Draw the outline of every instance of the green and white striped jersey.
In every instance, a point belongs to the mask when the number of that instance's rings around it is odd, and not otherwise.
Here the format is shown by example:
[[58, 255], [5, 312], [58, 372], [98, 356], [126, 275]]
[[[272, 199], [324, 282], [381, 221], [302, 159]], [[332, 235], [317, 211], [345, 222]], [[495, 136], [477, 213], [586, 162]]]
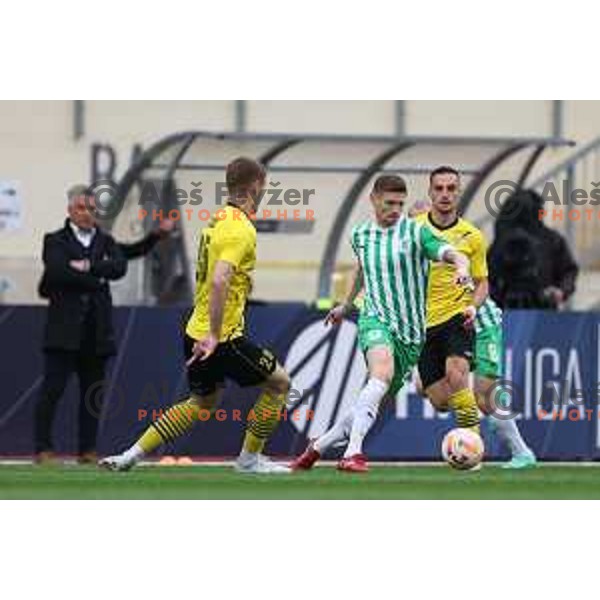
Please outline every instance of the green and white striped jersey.
[[445, 250], [452, 247], [433, 233], [429, 227], [422, 225], [412, 219], [402, 218], [393, 226], [385, 229], [371, 221], [360, 224], [354, 227], [351, 234], [351, 245], [363, 270], [365, 295], [363, 311], [366, 315], [376, 317], [388, 326], [398, 335], [398, 339], [405, 343], [421, 343], [425, 340], [426, 302], [429, 267], [429, 260], [440, 260]]
[[489, 296], [479, 308], [475, 320], [475, 330], [476, 334], [482, 330], [489, 327], [496, 327], [502, 325], [502, 311], [492, 299]]

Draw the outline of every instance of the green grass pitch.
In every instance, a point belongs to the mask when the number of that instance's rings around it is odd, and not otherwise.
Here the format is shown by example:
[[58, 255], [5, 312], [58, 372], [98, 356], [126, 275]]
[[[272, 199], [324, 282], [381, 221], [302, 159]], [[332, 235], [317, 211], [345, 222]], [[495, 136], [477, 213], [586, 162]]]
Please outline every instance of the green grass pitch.
[[112, 473], [90, 466], [37, 467], [30, 465], [0, 465], [0, 499], [600, 499], [600, 469], [592, 467], [542, 465], [527, 471], [506, 471], [495, 465], [487, 465], [479, 473], [464, 473], [453, 471], [445, 466], [374, 466], [366, 476], [340, 473], [330, 466], [319, 467], [309, 472], [274, 477], [239, 475], [227, 466], [164, 467], [142, 466], [128, 473]]

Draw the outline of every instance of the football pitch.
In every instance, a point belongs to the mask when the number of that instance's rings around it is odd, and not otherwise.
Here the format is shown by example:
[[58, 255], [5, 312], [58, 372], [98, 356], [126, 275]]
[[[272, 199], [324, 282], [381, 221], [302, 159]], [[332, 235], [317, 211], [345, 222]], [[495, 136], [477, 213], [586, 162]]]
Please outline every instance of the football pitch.
[[32, 465], [0, 465], [0, 499], [298, 499], [600, 499], [600, 469], [595, 466], [559, 466], [548, 464], [526, 471], [507, 471], [492, 463], [476, 473], [455, 472], [443, 465], [373, 466], [369, 474], [357, 475], [337, 472], [333, 466], [322, 466], [308, 472], [279, 476], [237, 475], [230, 466], [200, 466], [178, 467], [142, 466], [128, 473], [113, 473], [90, 466], [37, 467]]

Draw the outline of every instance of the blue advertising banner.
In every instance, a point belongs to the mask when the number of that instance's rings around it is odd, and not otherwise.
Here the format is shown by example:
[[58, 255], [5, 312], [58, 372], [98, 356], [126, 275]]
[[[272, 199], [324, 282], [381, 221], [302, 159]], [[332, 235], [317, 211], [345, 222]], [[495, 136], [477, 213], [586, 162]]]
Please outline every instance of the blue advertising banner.
[[514, 388], [513, 399], [521, 416], [518, 421], [524, 436], [541, 457], [568, 459], [592, 459], [598, 455], [598, 433], [599, 329], [600, 319], [597, 313], [557, 313], [537, 311], [514, 311], [505, 315], [507, 379], [513, 383]]
[[[600, 318], [593, 313], [550, 313], [534, 311], [516, 311], [505, 315], [506, 371], [518, 423], [527, 442], [544, 459], [576, 460], [600, 458], [598, 399]], [[349, 319], [336, 329], [323, 326], [323, 314], [300, 303], [252, 304], [248, 317], [249, 336], [272, 349], [291, 375], [293, 389], [290, 399], [296, 409], [288, 412], [270, 443], [269, 451], [278, 455], [295, 455], [303, 449], [308, 438], [321, 434], [348, 409], [367, 377], [363, 358], [357, 344], [355, 323]], [[111, 362], [100, 420], [98, 451], [103, 454], [124, 450], [168, 405], [186, 396], [187, 388], [181, 339], [181, 323], [186, 311], [179, 309], [137, 307], [114, 309], [120, 352]], [[42, 383], [43, 355], [40, 348], [45, 316], [44, 307], [1, 307], [0, 312], [0, 373], [3, 383], [0, 398], [0, 455], [29, 455], [32, 451], [32, 414]], [[452, 416], [436, 413], [409, 383], [396, 397], [389, 399], [367, 441], [366, 450], [373, 459], [438, 460], [441, 438], [452, 425]], [[220, 457], [237, 455], [243, 434], [246, 415], [257, 396], [257, 391], [227, 384], [220, 417], [198, 423], [194, 431], [161, 452]], [[72, 381], [58, 410], [54, 430], [57, 452], [74, 454], [79, 403], [77, 381]], [[506, 451], [484, 427], [488, 458], [507, 457]]]

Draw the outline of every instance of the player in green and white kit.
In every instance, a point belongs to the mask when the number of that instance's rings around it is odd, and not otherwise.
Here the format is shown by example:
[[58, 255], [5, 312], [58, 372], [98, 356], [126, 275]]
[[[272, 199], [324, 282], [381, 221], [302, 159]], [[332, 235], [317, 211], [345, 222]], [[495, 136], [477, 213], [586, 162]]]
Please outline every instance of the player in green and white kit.
[[[520, 469], [536, 465], [535, 455], [523, 440], [514, 419], [504, 419], [494, 416], [494, 410], [490, 403], [489, 393], [497, 380], [503, 377], [503, 346], [502, 311], [489, 296], [478, 310], [474, 323], [476, 335], [474, 370], [474, 389], [480, 410], [489, 416], [489, 422], [511, 451], [512, 458], [503, 468]], [[508, 393], [501, 391], [495, 394], [498, 403], [504, 401], [509, 402]]]
[[328, 447], [348, 439], [348, 447], [337, 468], [344, 471], [363, 472], [369, 470], [362, 449], [363, 440], [375, 421], [380, 404], [386, 393], [395, 394], [401, 387], [417, 362], [425, 339], [427, 285], [430, 261], [442, 261], [456, 266], [457, 279], [464, 282], [468, 281], [469, 263], [467, 258], [434, 234], [429, 228], [401, 215], [408, 191], [404, 180], [396, 176], [382, 176], [375, 182], [371, 197], [376, 219], [357, 226], [352, 230], [351, 243], [357, 260], [351, 289], [344, 303], [334, 308], [326, 317], [326, 323], [338, 325], [349, 312], [359, 292], [364, 289], [364, 303], [358, 324], [360, 346], [365, 355], [369, 374], [368, 380], [351, 409], [329, 430], [317, 439], [312, 441], [307, 450], [291, 464], [294, 469], [310, 469]]

